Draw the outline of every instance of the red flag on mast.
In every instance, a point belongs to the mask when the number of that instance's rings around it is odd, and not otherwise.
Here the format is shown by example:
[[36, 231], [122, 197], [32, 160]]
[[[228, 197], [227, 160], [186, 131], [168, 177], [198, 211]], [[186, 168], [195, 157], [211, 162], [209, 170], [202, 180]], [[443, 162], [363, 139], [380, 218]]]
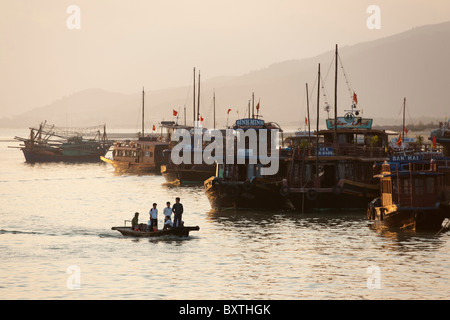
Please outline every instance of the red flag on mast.
[[227, 114], [229, 114], [231, 110], [232, 109], [228, 109]]
[[355, 92], [353, 92], [353, 101], [356, 103], [354, 104], [358, 104], [357, 96]]
[[173, 110], [173, 116], [177, 116], [178, 112], [175, 110]]
[[399, 136], [399, 137], [396, 143], [397, 145], [397, 146], [401, 147], [402, 143], [402, 138], [400, 133]]

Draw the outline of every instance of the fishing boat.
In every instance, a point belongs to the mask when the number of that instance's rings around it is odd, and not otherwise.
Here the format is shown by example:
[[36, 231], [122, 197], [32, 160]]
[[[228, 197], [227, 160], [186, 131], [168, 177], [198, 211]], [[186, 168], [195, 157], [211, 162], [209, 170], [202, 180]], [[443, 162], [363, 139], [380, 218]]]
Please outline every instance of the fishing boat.
[[[358, 102], [355, 92], [353, 94], [351, 108], [341, 117], [337, 117], [337, 99], [335, 94], [335, 119], [326, 118], [326, 129], [319, 130], [319, 119], [317, 118], [316, 130], [313, 138], [304, 136], [298, 138], [303, 142], [295, 144], [290, 161], [285, 186], [281, 191], [292, 203], [297, 211], [304, 211], [320, 209], [365, 209], [368, 202], [379, 195], [379, 181], [373, 177], [373, 165], [388, 159], [387, 153], [388, 135], [385, 131], [372, 129], [373, 119], [361, 117], [361, 112], [356, 106]], [[318, 66], [317, 115], [319, 114], [320, 96], [320, 64]], [[337, 69], [338, 54], [336, 45], [336, 73]], [[309, 99], [308, 101], [308, 115], [309, 113]]]
[[443, 152], [445, 156], [450, 156], [450, 120], [449, 120], [445, 122], [440, 122], [439, 127], [439, 128], [432, 131], [431, 131], [429, 139], [432, 143], [433, 147], [436, 148], [436, 145], [439, 144], [443, 147]]
[[[212, 208], [216, 210], [231, 208], [236, 209], [290, 209], [291, 205], [288, 199], [280, 194], [280, 190], [283, 186], [283, 179], [286, 174], [286, 161], [287, 157], [283, 149], [279, 148], [275, 150], [279, 155], [276, 161], [279, 161], [279, 169], [277, 173], [273, 175], [266, 175], [262, 174], [262, 170], [265, 166], [261, 161], [264, 157], [254, 154], [252, 149], [240, 149], [235, 151], [233, 163], [216, 163], [216, 173], [204, 182], [205, 191]], [[238, 119], [234, 125], [233, 130], [241, 129], [245, 132], [250, 129], [255, 129], [257, 133], [256, 138], [259, 142], [261, 129], [266, 129], [269, 136], [272, 130], [279, 133], [282, 131], [279, 125], [274, 122], [267, 122], [262, 119], [259, 119], [254, 116], [250, 118]], [[270, 152], [267, 157], [271, 157]]]
[[450, 159], [446, 159], [424, 163], [416, 163], [412, 162], [402, 164], [385, 162], [381, 167], [380, 173], [374, 176], [380, 180], [380, 190], [381, 196], [368, 204], [367, 211], [367, 216], [369, 220], [373, 220], [385, 226], [412, 229], [416, 231], [431, 230], [438, 230], [442, 228], [442, 224], [445, 219], [450, 217]]
[[116, 141], [112, 148], [112, 157], [100, 156], [101, 160], [112, 165], [117, 173], [135, 173], [140, 174], [151, 173], [155, 173], [159, 174], [161, 169], [161, 165], [167, 162], [164, 152], [170, 145], [170, 135], [177, 127], [173, 121], [162, 121], [160, 125], [160, 134], [156, 132], [155, 125], [151, 134], [145, 134], [144, 121], [144, 110], [145, 93], [143, 88], [142, 95], [142, 126], [141, 131], [138, 135], [137, 140]]
[[147, 231], [147, 224], [142, 224], [139, 228], [133, 229], [128, 226], [116, 227], [112, 227], [111, 230], [115, 230], [120, 232], [123, 236], [140, 237], [157, 237], [168, 236], [187, 237], [191, 231], [197, 231], [200, 229], [199, 226], [189, 226], [177, 228], [168, 229], [164, 230], [165, 229], [154, 231]]
[[206, 180], [215, 174], [215, 165], [203, 164], [198, 165], [192, 164], [184, 164], [176, 165], [171, 162], [172, 161], [168, 159], [169, 163], [161, 165], [161, 174], [163, 175], [167, 182], [171, 183], [184, 184], [203, 184], [205, 180]]
[[[203, 159], [201, 163], [184, 163], [176, 164], [172, 162], [171, 156], [172, 148], [178, 143], [172, 142], [171, 147], [165, 151], [167, 160], [165, 164], [161, 166], [161, 173], [168, 183], [184, 185], [184, 184], [193, 185], [199, 184], [202, 185], [205, 180], [214, 175], [215, 171], [215, 164], [208, 164]], [[207, 129], [202, 126], [202, 119], [200, 115], [200, 72], [198, 75], [197, 107], [196, 104], [196, 88], [195, 81], [196, 75], [194, 67], [193, 96], [193, 120], [194, 126], [190, 127], [186, 126], [186, 110], [185, 113], [184, 127], [180, 127], [180, 129], [186, 129], [190, 131], [191, 137], [191, 144], [183, 146], [183, 153], [187, 152], [190, 153], [190, 159], [194, 159], [194, 152], [199, 150], [199, 148], [204, 149], [206, 145], [195, 146], [194, 139], [194, 133], [199, 132], [204, 133]], [[214, 91], [213, 100], [213, 111], [214, 117], [213, 121], [214, 125], [213, 128], [215, 131], [215, 93]]]
[[[38, 128], [30, 128], [30, 134], [28, 138], [17, 137], [13, 138], [24, 143], [19, 147], [23, 153], [27, 163], [46, 162], [96, 162], [100, 161], [100, 156], [104, 156], [108, 151], [112, 143], [108, 140], [106, 132], [106, 126], [103, 126], [103, 133], [101, 133], [100, 126], [96, 127], [76, 128], [61, 128], [49, 125], [45, 122], [40, 124]], [[90, 135], [91, 139], [83, 138]]]

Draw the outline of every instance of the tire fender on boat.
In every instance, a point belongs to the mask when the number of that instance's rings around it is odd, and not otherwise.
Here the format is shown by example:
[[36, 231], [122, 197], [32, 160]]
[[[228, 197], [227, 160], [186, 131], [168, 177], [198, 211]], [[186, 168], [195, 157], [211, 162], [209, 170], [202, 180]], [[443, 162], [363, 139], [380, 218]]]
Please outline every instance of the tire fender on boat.
[[313, 189], [309, 189], [306, 193], [307, 199], [313, 201], [311, 200], [316, 200], [318, 196], [318, 194], [317, 190]]
[[336, 186], [332, 187], [332, 192], [337, 195], [340, 195], [341, 194], [343, 189], [342, 186], [338, 185], [334, 185]]
[[287, 186], [282, 186], [280, 189], [280, 195], [284, 197], [286, 197], [290, 195], [290, 188]]

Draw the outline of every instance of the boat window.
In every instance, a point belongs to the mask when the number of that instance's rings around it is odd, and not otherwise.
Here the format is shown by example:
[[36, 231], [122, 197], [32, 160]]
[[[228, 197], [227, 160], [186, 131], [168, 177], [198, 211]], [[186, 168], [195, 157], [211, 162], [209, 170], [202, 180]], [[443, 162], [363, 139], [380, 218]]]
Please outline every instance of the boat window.
[[420, 178], [416, 178], [414, 179], [415, 195], [423, 195], [424, 187], [424, 180]]
[[403, 186], [403, 194], [409, 194], [410, 192], [410, 181], [408, 179], [404, 179], [402, 182]]
[[425, 192], [428, 193], [434, 193], [435, 191], [435, 185], [433, 177], [427, 177], [426, 180], [426, 187]]
[[223, 178], [223, 173], [224, 171], [223, 164], [219, 164], [221, 165], [218, 165], [217, 172], [218, 170], [217, 175], [218, 178]]

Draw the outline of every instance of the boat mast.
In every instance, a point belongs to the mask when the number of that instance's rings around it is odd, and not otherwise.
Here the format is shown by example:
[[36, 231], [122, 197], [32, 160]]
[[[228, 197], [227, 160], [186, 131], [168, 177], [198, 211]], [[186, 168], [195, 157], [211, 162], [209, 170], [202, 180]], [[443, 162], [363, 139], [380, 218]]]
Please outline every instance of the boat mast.
[[199, 114], [200, 106], [200, 72], [199, 70], [198, 81], [198, 94], [197, 111], [197, 123], [200, 119], [200, 112]]
[[307, 113], [308, 129], [308, 142], [311, 143], [310, 124], [310, 120], [309, 103], [309, 96], [308, 83], [306, 83], [306, 89], [307, 105]]
[[[319, 112], [320, 92], [320, 64], [319, 62], [318, 69], [318, 82], [317, 101], [317, 114], [316, 133], [316, 179], [315, 186], [319, 181], [319, 133], [318, 135], [319, 129]], [[336, 122], [335, 125], [336, 127]]]
[[252, 94], [252, 118], [254, 118], [254, 91]]
[[335, 116], [334, 123], [335, 123], [334, 128], [334, 141], [337, 145], [337, 88], [338, 68], [338, 46], [336, 43], [335, 54], [335, 91], [334, 100], [335, 98], [334, 111]]
[[405, 126], [405, 111], [406, 101], [406, 97], [404, 97], [403, 112], [403, 121], [402, 136], [402, 145], [404, 144], [404, 140]]
[[195, 127], [196, 112], [195, 111], [195, 97], [196, 99], [195, 90], [195, 68], [194, 66], [193, 73], [193, 126]]
[[142, 137], [144, 137], [144, 99], [145, 93], [144, 88], [143, 86], [142, 95]]

